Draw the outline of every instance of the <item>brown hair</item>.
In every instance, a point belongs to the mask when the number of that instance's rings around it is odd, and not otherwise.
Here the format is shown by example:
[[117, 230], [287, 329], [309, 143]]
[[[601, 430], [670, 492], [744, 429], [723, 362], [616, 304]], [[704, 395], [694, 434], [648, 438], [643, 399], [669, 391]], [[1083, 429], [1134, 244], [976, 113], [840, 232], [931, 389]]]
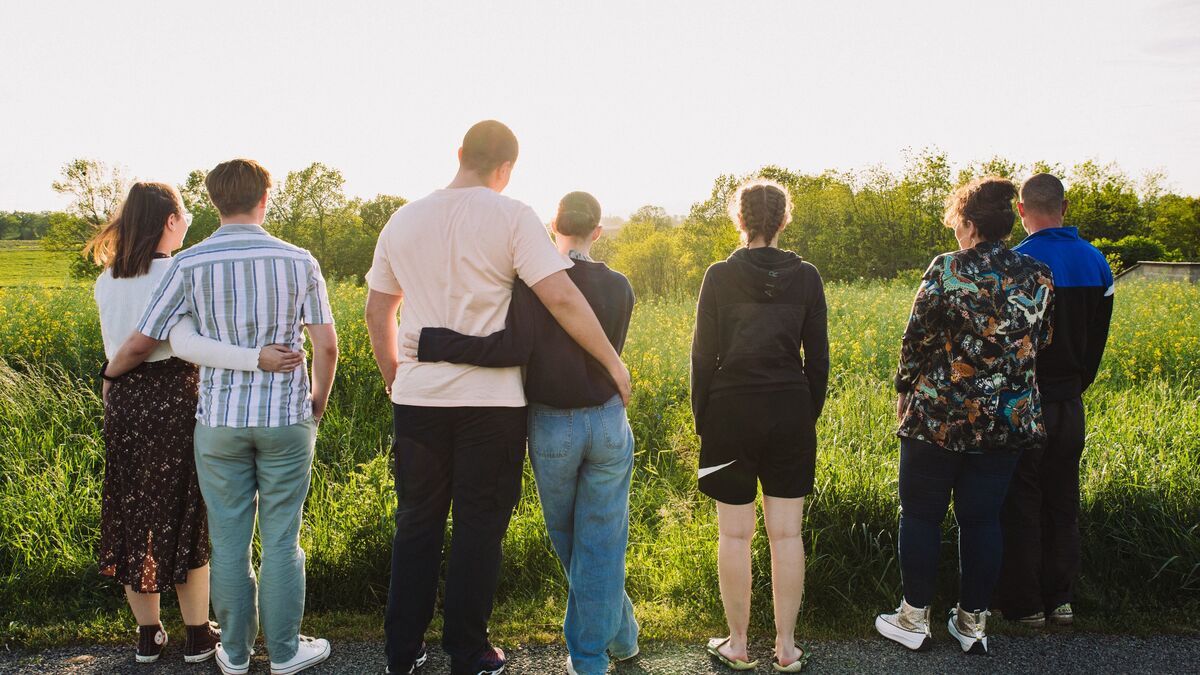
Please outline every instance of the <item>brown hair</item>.
[[765, 179], [756, 179], [744, 183], [737, 191], [729, 203], [729, 216], [743, 230], [746, 244], [760, 238], [768, 244], [791, 218], [791, 201], [787, 191], [777, 182]]
[[1029, 209], [1045, 214], [1055, 216], [1060, 215], [1065, 199], [1065, 191], [1061, 180], [1049, 173], [1039, 173], [1026, 180], [1020, 188], [1020, 201]]
[[518, 156], [518, 142], [515, 135], [506, 125], [494, 120], [486, 120], [473, 125], [467, 132], [462, 143], [461, 165], [465, 168], [471, 170], [483, 178], [505, 162], [515, 162]]
[[1004, 241], [1011, 233], [1016, 219], [1012, 203], [1017, 196], [1016, 185], [1009, 179], [997, 176], [986, 176], [975, 179], [953, 191], [947, 198], [945, 203], [944, 224], [948, 227], [953, 227], [960, 219], [973, 223], [982, 238], [989, 242]]
[[249, 213], [256, 207], [263, 196], [272, 186], [271, 176], [267, 170], [256, 161], [248, 159], [234, 159], [219, 164], [206, 175], [205, 184], [211, 200], [222, 216], [228, 216]]
[[597, 199], [587, 192], [575, 191], [566, 195], [560, 201], [554, 223], [554, 229], [561, 234], [568, 236], [583, 237], [592, 233], [599, 224], [601, 216], [601, 207]]
[[165, 183], [139, 182], [134, 184], [116, 214], [87, 244], [83, 250], [85, 256], [90, 253], [97, 264], [111, 269], [113, 278], [140, 277], [148, 272], [168, 219], [172, 215], [182, 213], [181, 200], [175, 188]]

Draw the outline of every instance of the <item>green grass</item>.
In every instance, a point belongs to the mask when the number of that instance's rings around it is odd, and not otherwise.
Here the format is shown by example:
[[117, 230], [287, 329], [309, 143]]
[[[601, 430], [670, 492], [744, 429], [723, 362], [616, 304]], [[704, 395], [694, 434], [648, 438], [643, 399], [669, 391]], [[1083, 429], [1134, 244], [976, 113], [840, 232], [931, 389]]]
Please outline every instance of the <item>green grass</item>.
[[43, 250], [39, 241], [0, 240], [0, 287], [8, 287], [24, 285], [34, 285], [60, 287], [73, 283], [69, 274], [69, 260], [65, 255]]
[[[1089, 442], [1083, 472], [1084, 573], [1078, 602], [1088, 628], [1116, 630], [1200, 630], [1200, 345], [1200, 286], [1140, 283], [1120, 286], [1112, 337], [1100, 378], [1089, 394]], [[132, 621], [115, 586], [97, 576], [94, 555], [103, 460], [99, 431], [101, 409], [92, 375], [102, 359], [98, 325], [89, 287], [0, 289], [0, 434], [0, 642], [41, 645], [75, 639], [125, 639]], [[893, 606], [900, 586], [896, 554], [897, 499], [893, 399], [888, 382], [913, 291], [907, 283], [830, 284], [829, 293], [833, 368], [831, 397], [820, 425], [816, 492], [807, 503], [808, 578], [799, 634], [809, 637], [868, 634], [872, 613]], [[646, 301], [637, 308], [625, 353], [636, 383], [630, 415], [637, 443], [627, 583], [648, 640], [694, 640], [720, 631], [723, 621], [717, 586], [715, 508], [694, 489], [697, 452], [687, 401], [687, 361], [693, 305], [690, 301]], [[338, 383], [318, 442], [316, 467], [302, 537], [308, 556], [310, 625], [341, 638], [376, 638], [386, 591], [394, 503], [387, 454], [391, 419], [361, 319], [363, 289], [338, 283], [331, 291], [342, 347]], [[529, 472], [525, 490], [508, 534], [493, 633], [500, 644], [556, 639], [565, 600], [565, 582], [546, 536]], [[754, 631], [769, 636], [771, 622], [768, 543], [762, 530], [755, 541]], [[947, 520], [938, 606], [948, 605], [956, 585], [954, 530]]]

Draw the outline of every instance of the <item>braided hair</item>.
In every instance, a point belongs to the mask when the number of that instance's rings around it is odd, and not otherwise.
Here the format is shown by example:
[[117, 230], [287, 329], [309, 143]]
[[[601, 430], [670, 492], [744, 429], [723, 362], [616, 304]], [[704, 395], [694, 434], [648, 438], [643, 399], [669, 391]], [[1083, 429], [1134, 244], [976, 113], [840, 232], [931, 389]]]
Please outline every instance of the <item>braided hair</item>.
[[1013, 208], [1013, 200], [1017, 198], [1018, 193], [1015, 184], [1007, 178], [996, 176], [985, 176], [973, 180], [955, 190], [947, 197], [944, 216], [944, 224], [948, 227], [952, 227], [961, 220], [973, 223], [979, 234], [985, 240], [991, 242], [1003, 241], [1010, 236], [1015, 222], [1016, 215]]
[[773, 241], [779, 232], [791, 219], [791, 202], [787, 191], [777, 182], [765, 179], [756, 179], [744, 183], [737, 191], [730, 201], [729, 210], [730, 217], [742, 231], [745, 244], [761, 239], [765, 244]]

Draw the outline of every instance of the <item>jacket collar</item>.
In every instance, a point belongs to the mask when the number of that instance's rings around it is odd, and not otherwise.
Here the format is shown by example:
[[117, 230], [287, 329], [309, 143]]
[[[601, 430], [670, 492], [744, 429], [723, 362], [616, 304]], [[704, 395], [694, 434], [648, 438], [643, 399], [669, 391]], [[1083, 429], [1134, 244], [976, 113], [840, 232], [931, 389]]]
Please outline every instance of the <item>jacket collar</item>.
[[1071, 240], [1080, 239], [1077, 226], [1061, 226], [1059, 227], [1048, 228], [1027, 236], [1025, 240], [1040, 239]]

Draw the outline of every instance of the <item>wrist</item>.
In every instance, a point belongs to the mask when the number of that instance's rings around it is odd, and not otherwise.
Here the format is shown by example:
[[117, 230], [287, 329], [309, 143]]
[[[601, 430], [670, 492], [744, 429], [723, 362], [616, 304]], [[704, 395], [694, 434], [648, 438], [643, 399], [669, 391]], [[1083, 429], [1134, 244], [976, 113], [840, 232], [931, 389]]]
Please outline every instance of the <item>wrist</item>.
[[101, 379], [107, 382], [114, 382], [118, 380], [118, 377], [110, 376], [106, 373], [106, 371], [109, 365], [109, 361], [105, 360], [101, 366], [98, 374]]

